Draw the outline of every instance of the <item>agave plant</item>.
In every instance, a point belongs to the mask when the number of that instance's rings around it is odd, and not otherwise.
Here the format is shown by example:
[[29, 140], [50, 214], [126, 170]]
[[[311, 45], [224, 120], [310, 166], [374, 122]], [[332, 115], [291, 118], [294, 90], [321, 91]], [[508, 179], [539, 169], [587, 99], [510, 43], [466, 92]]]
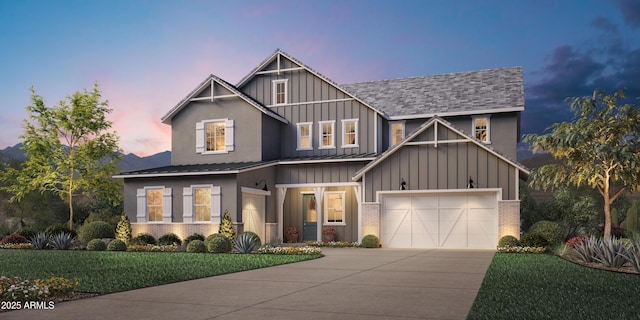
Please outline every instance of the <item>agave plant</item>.
[[34, 249], [45, 250], [49, 245], [49, 240], [47, 236], [44, 232], [38, 232], [38, 233], [31, 237], [30, 240], [31, 244], [33, 245]]
[[623, 266], [627, 261], [625, 257], [628, 253], [628, 249], [626, 243], [615, 238], [611, 237], [609, 238], [605, 238], [598, 241], [595, 247], [595, 255], [594, 259], [599, 262], [608, 267], [613, 267], [618, 268]]
[[596, 253], [596, 246], [598, 243], [598, 239], [594, 236], [584, 239], [584, 241], [581, 241], [574, 244], [574, 251], [583, 262], [588, 263], [595, 261]]
[[256, 239], [256, 235], [251, 233], [241, 233], [234, 241], [233, 248], [235, 253], [250, 253], [257, 249], [260, 246], [256, 244], [260, 242]]
[[67, 250], [70, 248], [72, 240], [73, 240], [70, 233], [65, 232], [61, 232], [61, 233], [54, 235], [51, 239], [51, 243], [53, 247], [59, 250]]
[[636, 272], [640, 273], [640, 239], [635, 239], [632, 246], [628, 248], [627, 253], [623, 254], [624, 258], [628, 261], [635, 270]]

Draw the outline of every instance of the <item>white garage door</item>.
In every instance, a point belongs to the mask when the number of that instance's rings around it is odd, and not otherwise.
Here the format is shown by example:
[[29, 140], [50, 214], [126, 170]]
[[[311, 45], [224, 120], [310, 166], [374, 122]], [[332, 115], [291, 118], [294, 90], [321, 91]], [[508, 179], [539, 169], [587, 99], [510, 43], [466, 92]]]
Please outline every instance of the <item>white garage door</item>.
[[495, 193], [451, 193], [445, 194], [435, 193], [415, 193], [408, 195], [384, 195], [382, 199], [381, 232], [381, 241], [384, 247], [407, 248], [458, 248], [495, 249], [498, 239], [498, 223], [497, 200]]

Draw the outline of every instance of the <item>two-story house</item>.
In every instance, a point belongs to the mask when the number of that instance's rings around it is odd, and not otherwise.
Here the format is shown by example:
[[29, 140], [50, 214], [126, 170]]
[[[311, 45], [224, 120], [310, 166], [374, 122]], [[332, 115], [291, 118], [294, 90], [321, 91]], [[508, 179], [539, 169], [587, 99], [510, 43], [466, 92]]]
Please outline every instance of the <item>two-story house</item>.
[[222, 213], [228, 209], [238, 231], [254, 231], [265, 241], [283, 239], [283, 229], [295, 225], [301, 232], [300, 241], [320, 240], [323, 227], [335, 227], [341, 241], [360, 241], [365, 234], [378, 235], [384, 247], [453, 248], [495, 248], [500, 235], [519, 235], [519, 209], [518, 182], [530, 174], [526, 168], [514, 161], [519, 134], [520, 113], [524, 110], [522, 69], [517, 67], [339, 85], [283, 51], [277, 50], [235, 85], [211, 74], [161, 119], [172, 128], [172, 162], [170, 166], [119, 174], [125, 183], [125, 209], [131, 221], [134, 234], [148, 232], [157, 236], [173, 231], [183, 238], [195, 232], [206, 235], [217, 232]]

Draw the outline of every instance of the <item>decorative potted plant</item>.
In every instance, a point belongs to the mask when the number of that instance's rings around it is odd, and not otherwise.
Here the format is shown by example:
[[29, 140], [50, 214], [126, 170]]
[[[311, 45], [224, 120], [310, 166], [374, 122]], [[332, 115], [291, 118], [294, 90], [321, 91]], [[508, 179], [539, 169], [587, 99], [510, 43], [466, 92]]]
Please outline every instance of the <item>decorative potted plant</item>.
[[285, 231], [285, 241], [288, 243], [294, 243], [298, 242], [299, 234], [297, 227], [293, 226], [289, 226]]
[[336, 228], [331, 227], [327, 227], [322, 229], [322, 238], [323, 242], [333, 242], [336, 240], [337, 232]]

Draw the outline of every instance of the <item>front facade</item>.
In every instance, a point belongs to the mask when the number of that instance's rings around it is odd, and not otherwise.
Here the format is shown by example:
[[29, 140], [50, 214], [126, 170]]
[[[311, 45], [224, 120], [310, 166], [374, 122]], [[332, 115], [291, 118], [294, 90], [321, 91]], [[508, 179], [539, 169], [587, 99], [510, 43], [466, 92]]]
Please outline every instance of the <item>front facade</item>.
[[375, 234], [386, 247], [453, 248], [495, 248], [499, 237], [506, 234], [519, 235], [518, 180], [528, 175], [528, 170], [514, 161], [519, 133], [520, 112], [524, 109], [521, 67], [341, 85], [335, 83], [281, 50], [277, 50], [235, 86], [211, 74], [161, 119], [172, 128], [172, 161], [171, 166], [125, 173], [115, 176], [125, 180], [125, 207], [135, 233], [148, 232], [158, 236], [172, 231], [183, 238], [195, 232], [206, 235], [217, 232], [223, 212], [228, 210], [238, 231], [254, 231], [266, 242], [284, 238], [285, 228], [296, 227], [300, 232], [299, 241], [321, 241], [324, 228], [336, 228], [338, 241], [360, 241], [365, 234]]

